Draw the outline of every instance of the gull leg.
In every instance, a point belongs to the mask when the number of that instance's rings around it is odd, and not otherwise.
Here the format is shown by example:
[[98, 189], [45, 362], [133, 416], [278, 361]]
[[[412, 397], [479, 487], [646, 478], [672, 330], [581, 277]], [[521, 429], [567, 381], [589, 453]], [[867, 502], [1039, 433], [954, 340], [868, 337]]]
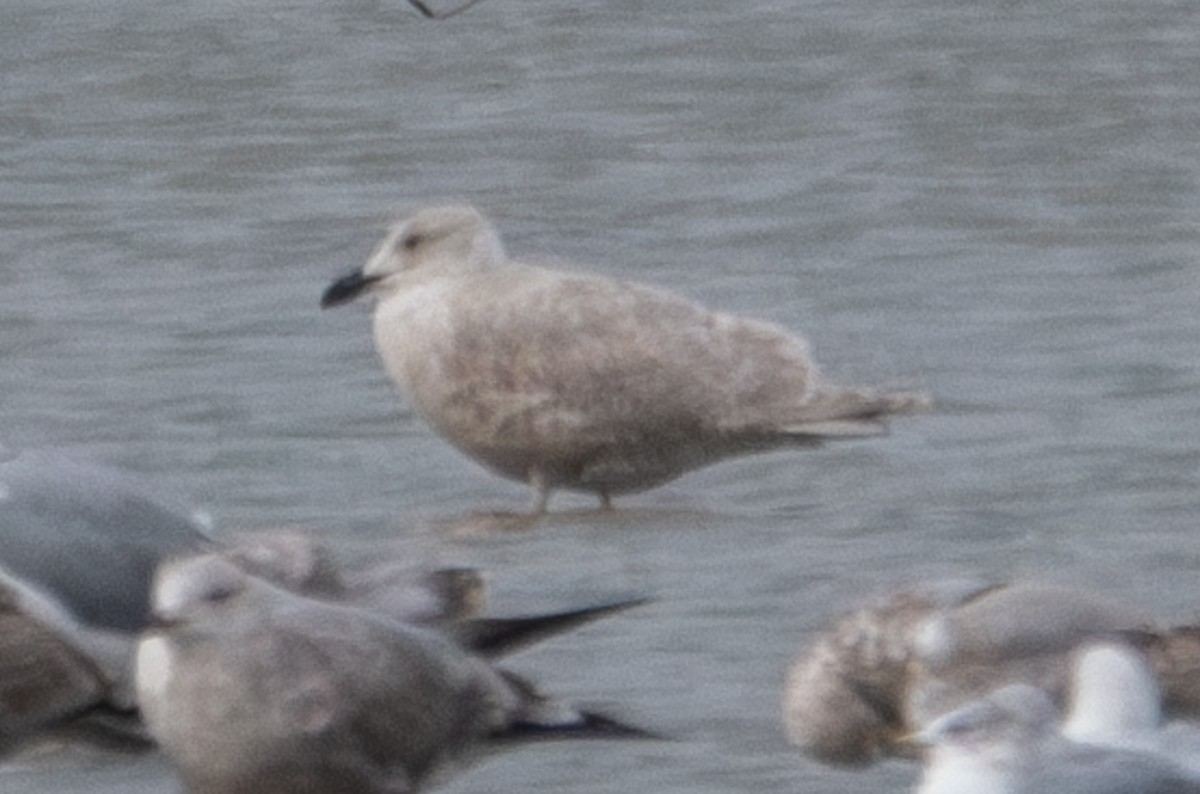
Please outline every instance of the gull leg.
[[612, 498], [610, 493], [607, 489], [603, 489], [598, 492], [601, 505], [601, 509], [607, 511], [613, 510]]

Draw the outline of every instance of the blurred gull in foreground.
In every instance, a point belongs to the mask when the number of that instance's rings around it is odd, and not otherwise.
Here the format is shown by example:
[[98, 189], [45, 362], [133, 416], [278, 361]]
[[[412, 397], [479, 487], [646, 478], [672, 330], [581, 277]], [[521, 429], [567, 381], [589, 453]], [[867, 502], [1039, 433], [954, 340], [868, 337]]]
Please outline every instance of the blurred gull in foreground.
[[20, 581], [0, 572], [0, 755], [36, 738], [77, 738], [133, 748], [147, 743], [138, 726], [128, 671], [132, 636], [82, 625], [58, 603]]
[[1070, 687], [1067, 714], [1062, 727], [1063, 735], [1077, 742], [1142, 751], [1167, 759], [1200, 776], [1200, 731], [1194, 723], [1182, 721], [1165, 722], [1162, 714], [1160, 685], [1143, 652], [1125, 639], [1141, 639], [1124, 637], [1088, 642], [1076, 651]]
[[1073, 652], [1080, 643], [1112, 632], [1135, 631], [1150, 639], [1147, 651], [1167, 707], [1180, 714], [1200, 715], [1200, 648], [1191, 629], [1162, 629], [1152, 615], [1083, 589], [1036, 583], [997, 585], [961, 580], [930, 583], [898, 591], [841, 617], [812, 641], [791, 667], [783, 698], [785, 727], [792, 742], [813, 758], [832, 764], [867, 764], [886, 756], [911, 754], [911, 748], [899, 740], [949, 711], [1008, 683], [1024, 682], [1048, 691], [1059, 702], [1066, 701]]
[[157, 575], [153, 598], [156, 628], [144, 634], [137, 651], [136, 690], [150, 732], [173, 761], [188, 790], [196, 794], [326, 792], [377, 794], [419, 791], [436, 771], [497, 743], [563, 736], [644, 736], [644, 732], [538, 694], [531, 685], [435, 631], [394, 620], [369, 610], [303, 597], [251, 575], [217, 554], [165, 563]]
[[196, 511], [175, 503], [132, 475], [49, 451], [27, 450], [16, 453], [0, 446], [0, 566], [11, 575], [32, 584], [59, 601], [82, 622], [112, 629], [137, 630], [143, 626], [148, 612], [149, 584], [158, 562], [166, 556], [199, 550], [210, 541]]
[[913, 738], [931, 747], [916, 794], [1193, 794], [1200, 791], [1200, 782], [1164, 759], [1130, 750], [1081, 744], [1065, 738], [1059, 733], [1058, 711], [1044, 691], [1026, 684], [1012, 684], [940, 717]]
[[373, 337], [386, 368], [421, 416], [458, 449], [500, 475], [529, 484], [535, 492], [534, 512], [543, 513], [554, 489], [593, 492], [609, 507], [612, 495], [645, 490], [725, 458], [791, 446], [809, 446], [830, 439], [877, 435], [885, 431], [886, 416], [926, 407], [921, 396], [838, 387], [819, 376], [805, 342], [777, 325], [712, 311], [662, 290], [602, 277], [551, 270], [508, 260], [495, 230], [479, 212], [467, 205], [426, 208], [396, 225], [362, 269], [334, 282], [322, 296], [322, 307], [336, 306], [368, 292], [376, 296]]
[[135, 631], [146, 625], [150, 577], [161, 558], [206, 548], [210, 543], [194, 513], [151, 491], [143, 481], [114, 470], [47, 451], [28, 450], [17, 453], [0, 447], [0, 754], [36, 738], [80, 738], [132, 747], [146, 743], [134, 708], [129, 670]]
[[811, 756], [827, 763], [854, 765], [870, 763], [899, 749], [895, 743], [912, 729], [905, 712], [914, 634], [917, 626], [937, 609], [954, 607], [990, 588], [985, 584], [966, 580], [933, 583], [898, 591], [838, 618], [833, 625], [822, 632], [792, 664], [784, 691], [784, 722], [790, 741]]
[[1081, 642], [1098, 635], [1123, 630], [1158, 631], [1157, 621], [1152, 615], [1090, 590], [1042, 583], [1024, 582], [991, 589], [950, 609], [938, 609], [916, 627], [913, 646], [914, 653], [907, 706], [910, 720], [919, 726], [967, 700], [978, 697], [1002, 685], [1014, 682], [1030, 683], [1052, 694], [1058, 702], [1064, 700], [1071, 668], [1071, 654]]

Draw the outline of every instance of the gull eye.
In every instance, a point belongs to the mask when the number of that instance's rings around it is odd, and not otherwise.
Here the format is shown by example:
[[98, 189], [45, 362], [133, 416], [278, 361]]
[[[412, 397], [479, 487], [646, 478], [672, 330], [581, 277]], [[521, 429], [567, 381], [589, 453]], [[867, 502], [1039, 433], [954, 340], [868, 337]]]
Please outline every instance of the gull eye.
[[232, 597], [236, 592], [237, 588], [233, 586], [216, 586], [209, 590], [205, 595], [205, 600], [211, 603], [220, 603], [225, 601]]
[[399, 241], [401, 247], [407, 251], [411, 251], [415, 249], [423, 243], [425, 238], [421, 235], [416, 233], [407, 233]]

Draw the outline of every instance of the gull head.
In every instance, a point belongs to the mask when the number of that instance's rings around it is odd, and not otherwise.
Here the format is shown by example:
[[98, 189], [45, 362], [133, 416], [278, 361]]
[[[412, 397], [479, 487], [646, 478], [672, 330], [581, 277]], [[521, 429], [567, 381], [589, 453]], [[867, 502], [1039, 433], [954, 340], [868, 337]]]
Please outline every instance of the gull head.
[[340, 567], [331, 550], [305, 534], [288, 529], [259, 531], [241, 539], [220, 553], [246, 572], [292, 592], [310, 596], [339, 597], [344, 594], [346, 587], [343, 581]]
[[937, 613], [919, 623], [913, 633], [913, 649], [915, 657], [927, 668], [935, 671], [940, 670], [951, 664], [958, 649], [957, 637], [950, 616], [944, 613]]
[[984, 698], [972, 702], [937, 719], [912, 738], [920, 744], [980, 755], [1007, 754], [1030, 746], [1056, 732], [1059, 717], [1058, 711], [1051, 699], [1044, 691], [1026, 684], [1010, 684], [994, 691]]
[[1047, 694], [1029, 685], [1017, 684], [1004, 687], [938, 718], [909, 740], [929, 748], [917, 794], [1010, 794], [1028, 791], [1058, 791], [1056, 788], [1030, 788], [1024, 780], [1040, 753], [1042, 745], [1053, 740], [1057, 727], [1057, 710]]
[[381, 293], [430, 277], [467, 275], [485, 270], [504, 259], [503, 246], [496, 231], [479, 211], [468, 205], [451, 205], [426, 208], [395, 224], [362, 268], [337, 279], [327, 289], [321, 299], [322, 309], [346, 303], [368, 292]]
[[181, 626], [196, 626], [223, 623], [236, 613], [236, 607], [252, 588], [252, 578], [233, 563], [214, 554], [208, 554], [164, 563], [156, 573], [151, 599], [151, 624], [162, 631]]

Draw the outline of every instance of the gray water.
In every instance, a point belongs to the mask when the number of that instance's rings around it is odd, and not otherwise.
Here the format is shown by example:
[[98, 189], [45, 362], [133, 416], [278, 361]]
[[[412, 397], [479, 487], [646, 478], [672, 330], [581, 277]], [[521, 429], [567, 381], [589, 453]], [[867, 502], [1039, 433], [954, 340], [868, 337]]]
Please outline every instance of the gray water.
[[[317, 529], [344, 550], [480, 565], [490, 570], [496, 611], [511, 612], [645, 593], [656, 602], [511, 660], [551, 691], [589, 701], [676, 738], [674, 742], [545, 745], [496, 758], [452, 781], [445, 791], [670, 792], [904, 791], [916, 770], [897, 763], [858, 773], [825, 769], [789, 750], [778, 723], [778, 694], [788, 661], [816, 628], [853, 603], [898, 582], [944, 574], [1039, 577], [1098, 586], [1177, 620], [1197, 617], [1200, 438], [1200, 225], [1200, 7], [1190, 2], [868, 0], [864, 2], [487, 0], [455, 19], [427, 22], [401, 0], [205, 0], [8, 0], [0, 12], [0, 397], [6, 442], [66, 450], [150, 474], [209, 508], [222, 534], [285, 523]], [[558, 255], [604, 273], [666, 285], [714, 305], [777, 321], [806, 334], [829, 375], [849, 381], [929, 390], [942, 409], [896, 423], [890, 437], [723, 463], [599, 514], [584, 497], [558, 497], [559, 515], [534, 532], [481, 535], [444, 530], [474, 510], [525, 508], [527, 491], [483, 472], [432, 435], [396, 395], [372, 352], [365, 306], [322, 314], [316, 301], [331, 277], [362, 262], [394, 209], [445, 197], [471, 200], [492, 215], [514, 253]], [[0, 772], [4, 792], [167, 792], [176, 785], [162, 761], [65, 752], [28, 758]]]

